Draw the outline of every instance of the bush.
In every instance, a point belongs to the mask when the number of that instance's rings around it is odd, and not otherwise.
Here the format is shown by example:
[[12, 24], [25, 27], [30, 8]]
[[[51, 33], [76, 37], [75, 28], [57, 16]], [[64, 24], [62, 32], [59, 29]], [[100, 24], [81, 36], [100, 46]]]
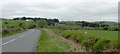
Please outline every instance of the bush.
[[38, 20], [37, 22], [37, 26], [40, 28], [46, 27], [46, 25], [48, 25], [47, 21], [45, 20]]
[[82, 44], [83, 46], [91, 48], [93, 45], [94, 47], [94, 45], [99, 39], [100, 38], [91, 37], [87, 37], [83, 42], [82, 40]]
[[83, 35], [82, 37], [79, 37], [79, 41], [80, 43], [84, 41], [86, 39]]
[[3, 35], [6, 34], [19, 31], [22, 29], [19, 27], [16, 28], [12, 28], [6, 29], [2, 29], [2, 33]]
[[27, 21], [29, 22], [26, 22], [22, 25], [24, 26], [20, 26], [24, 29], [32, 29], [36, 27], [36, 26], [35, 22], [31, 21]]
[[106, 26], [102, 29], [107, 30], [109, 29], [108, 26]]
[[111, 41], [106, 39], [102, 40], [99, 40], [98, 43], [97, 41], [93, 47], [92, 46], [93, 51], [97, 52], [101, 52], [99, 51], [102, 50], [106, 49], [110, 47], [110, 45], [109, 45]]
[[120, 49], [120, 43], [117, 41], [113, 43], [114, 47], [118, 49]]
[[8, 24], [8, 22], [4, 22], [4, 24]]
[[79, 33], [74, 33], [71, 35], [71, 39], [72, 38], [78, 41], [83, 35]]
[[62, 36], [66, 38], [70, 37], [73, 33], [68, 33], [64, 32], [63, 31]]
[[70, 37], [76, 40], [79, 35], [74, 33], [72, 33]]
[[113, 28], [114, 31], [119, 31], [120, 29], [117, 27]]

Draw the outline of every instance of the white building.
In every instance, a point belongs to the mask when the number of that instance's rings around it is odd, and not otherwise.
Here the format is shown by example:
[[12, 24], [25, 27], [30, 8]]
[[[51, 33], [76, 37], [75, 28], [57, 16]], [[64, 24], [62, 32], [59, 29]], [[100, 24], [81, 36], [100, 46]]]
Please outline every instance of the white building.
[[28, 19], [25, 20], [28, 21], [32, 21], [34, 20]]

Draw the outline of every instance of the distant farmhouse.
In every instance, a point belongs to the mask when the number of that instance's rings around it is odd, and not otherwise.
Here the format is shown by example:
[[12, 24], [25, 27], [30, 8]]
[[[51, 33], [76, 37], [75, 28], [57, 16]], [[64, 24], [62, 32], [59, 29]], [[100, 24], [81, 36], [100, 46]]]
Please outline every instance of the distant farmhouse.
[[31, 19], [26, 19], [26, 21], [34, 21]]

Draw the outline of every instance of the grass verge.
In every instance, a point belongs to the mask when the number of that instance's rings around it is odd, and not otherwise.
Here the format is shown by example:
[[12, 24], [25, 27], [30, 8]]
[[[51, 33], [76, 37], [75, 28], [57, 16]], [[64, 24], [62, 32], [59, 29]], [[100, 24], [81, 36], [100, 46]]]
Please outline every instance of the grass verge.
[[50, 34], [50, 32], [43, 30], [45, 29], [40, 29], [42, 32], [41, 36], [38, 43], [36, 51], [39, 52], [69, 52], [69, 49], [70, 47], [67, 43], [66, 45], [64, 41], [60, 41], [56, 39], [59, 38], [53, 34], [52, 35], [48, 35]]
[[0, 38], [6, 37], [16, 34], [21, 33], [26, 31], [28, 30], [21, 30], [21, 31], [9, 33], [4, 35], [0, 36]]

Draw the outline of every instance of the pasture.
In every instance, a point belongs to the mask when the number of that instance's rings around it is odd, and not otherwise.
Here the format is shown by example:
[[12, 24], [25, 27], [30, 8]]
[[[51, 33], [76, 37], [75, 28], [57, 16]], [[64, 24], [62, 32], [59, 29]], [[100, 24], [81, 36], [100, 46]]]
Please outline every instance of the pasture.
[[[53, 29], [54, 32], [55, 30], [55, 34], [56, 32], [59, 36], [59, 34], [65, 38], [71, 38], [75, 40], [75, 41], [80, 43], [84, 46], [90, 49], [91, 50], [96, 51], [94, 52], [98, 52], [106, 50], [112, 48], [119, 48], [118, 41], [118, 31], [112, 31], [98, 30], [57, 30]], [[115, 47], [110, 47], [113, 46]]]
[[84, 34], [82, 35], [88, 36], [99, 37], [103, 39], [109, 39], [113, 41], [118, 41], [118, 31], [110, 31], [98, 30], [67, 30], [63, 32], [66, 32], [71, 33], [69, 32], [73, 33], [72, 32], [77, 33]]
[[2, 28], [6, 28], [4, 27], [9, 28], [15, 27], [14, 28], [20, 27], [19, 26], [20, 23], [24, 23], [26, 21], [20, 20], [2, 20]]
[[26, 31], [28, 29], [30, 29], [35, 28], [36, 25], [35, 24], [33, 21], [29, 21], [19, 20], [2, 20], [2, 36], [4, 37], [8, 36], [19, 33]]

